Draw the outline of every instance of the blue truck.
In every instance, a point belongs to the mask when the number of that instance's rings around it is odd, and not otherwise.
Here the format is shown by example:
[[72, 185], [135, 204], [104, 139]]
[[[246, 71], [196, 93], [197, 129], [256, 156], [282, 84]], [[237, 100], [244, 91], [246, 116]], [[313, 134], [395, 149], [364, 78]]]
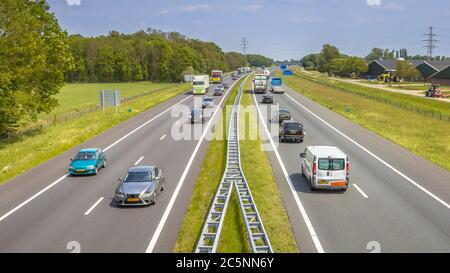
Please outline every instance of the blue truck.
[[272, 78], [271, 82], [272, 90], [273, 93], [283, 94], [285, 92], [282, 83], [282, 79], [280, 78]]

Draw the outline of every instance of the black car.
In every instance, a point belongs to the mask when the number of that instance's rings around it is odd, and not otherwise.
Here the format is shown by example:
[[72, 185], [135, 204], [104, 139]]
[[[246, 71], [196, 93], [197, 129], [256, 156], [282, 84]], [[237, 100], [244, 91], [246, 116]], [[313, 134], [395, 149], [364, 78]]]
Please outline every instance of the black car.
[[189, 117], [190, 121], [190, 123], [194, 124], [195, 123], [204, 123], [204, 120], [203, 109], [192, 109]]
[[291, 114], [288, 110], [282, 109], [279, 110], [274, 112], [274, 114], [271, 121], [273, 122], [277, 122], [277, 120], [280, 124], [285, 120], [290, 120], [292, 119], [292, 115]]
[[279, 133], [279, 138], [280, 142], [287, 140], [298, 142], [303, 142], [304, 135], [303, 130], [303, 126], [300, 122], [292, 120], [285, 120], [280, 124]]
[[273, 101], [273, 96], [269, 94], [267, 94], [263, 96], [262, 99], [262, 103], [264, 103], [273, 104], [274, 100]]

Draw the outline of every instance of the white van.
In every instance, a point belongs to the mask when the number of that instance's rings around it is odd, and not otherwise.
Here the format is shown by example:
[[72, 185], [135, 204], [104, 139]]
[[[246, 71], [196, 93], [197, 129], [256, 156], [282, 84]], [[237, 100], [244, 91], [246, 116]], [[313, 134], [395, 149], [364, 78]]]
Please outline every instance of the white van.
[[303, 153], [300, 154], [302, 161], [301, 165], [302, 175], [310, 184], [311, 190], [322, 189], [333, 189], [346, 191], [349, 184], [349, 161], [347, 155], [342, 152], [339, 148], [331, 146], [308, 146]]

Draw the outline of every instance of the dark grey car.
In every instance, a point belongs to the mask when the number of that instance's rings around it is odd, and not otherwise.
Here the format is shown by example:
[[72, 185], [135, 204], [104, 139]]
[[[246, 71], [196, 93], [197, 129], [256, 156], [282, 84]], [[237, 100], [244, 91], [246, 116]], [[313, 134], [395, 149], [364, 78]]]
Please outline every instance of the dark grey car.
[[124, 179], [119, 179], [121, 182], [117, 188], [115, 194], [115, 203], [119, 206], [143, 206], [153, 204], [155, 204], [159, 194], [164, 188], [164, 178], [160, 169], [154, 166], [137, 166], [129, 169], [127, 174]]

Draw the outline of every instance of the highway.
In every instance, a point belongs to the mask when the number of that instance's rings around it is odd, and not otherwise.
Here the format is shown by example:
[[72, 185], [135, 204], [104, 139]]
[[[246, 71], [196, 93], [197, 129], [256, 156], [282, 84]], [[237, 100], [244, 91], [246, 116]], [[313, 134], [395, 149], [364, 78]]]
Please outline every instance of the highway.
[[[193, 125], [187, 123], [188, 107], [201, 103], [201, 96], [193, 96], [189, 92], [176, 97], [145, 112], [44, 163], [0, 186], [0, 252], [68, 252], [72, 251], [93, 252], [172, 252], [178, 232], [184, 218], [198, 172], [208, 144], [205, 134], [209, 120], [203, 125], [199, 124]], [[162, 169], [165, 177], [166, 187], [159, 197], [156, 204], [148, 207], [119, 208], [112, 202], [119, 177], [124, 177], [129, 167], [135, 165], [155, 165]], [[70, 161], [80, 148], [90, 148], [99, 147], [105, 149], [107, 156], [107, 168], [99, 170], [98, 176], [71, 177], [66, 175]], [[181, 125], [190, 128], [197, 127], [199, 137], [193, 140], [176, 140], [171, 131], [179, 132]], [[172, 111], [183, 104], [182, 115], [173, 115]], [[215, 97], [216, 106], [219, 102], [224, 103], [226, 96]], [[218, 114], [208, 127], [211, 128], [217, 120]], [[215, 86], [210, 86], [211, 94]], [[225, 81], [231, 83], [229, 76]]]
[[[390, 142], [328, 109], [310, 100], [286, 86], [286, 94], [274, 94], [274, 103], [292, 112], [293, 118], [303, 123], [306, 134], [304, 143], [281, 143], [276, 151], [268, 152], [278, 182], [300, 251], [307, 252], [450, 252], [450, 173], [439, 167]], [[350, 187], [346, 193], [325, 191], [311, 192], [308, 184], [301, 175], [299, 154], [309, 145], [326, 145], [337, 146], [350, 157]], [[265, 111], [261, 104], [262, 95], [258, 94], [253, 97], [258, 104], [260, 115], [263, 121], [262, 131], [266, 137], [270, 124], [271, 110]], [[273, 135], [271, 143], [277, 145], [278, 137]]]

